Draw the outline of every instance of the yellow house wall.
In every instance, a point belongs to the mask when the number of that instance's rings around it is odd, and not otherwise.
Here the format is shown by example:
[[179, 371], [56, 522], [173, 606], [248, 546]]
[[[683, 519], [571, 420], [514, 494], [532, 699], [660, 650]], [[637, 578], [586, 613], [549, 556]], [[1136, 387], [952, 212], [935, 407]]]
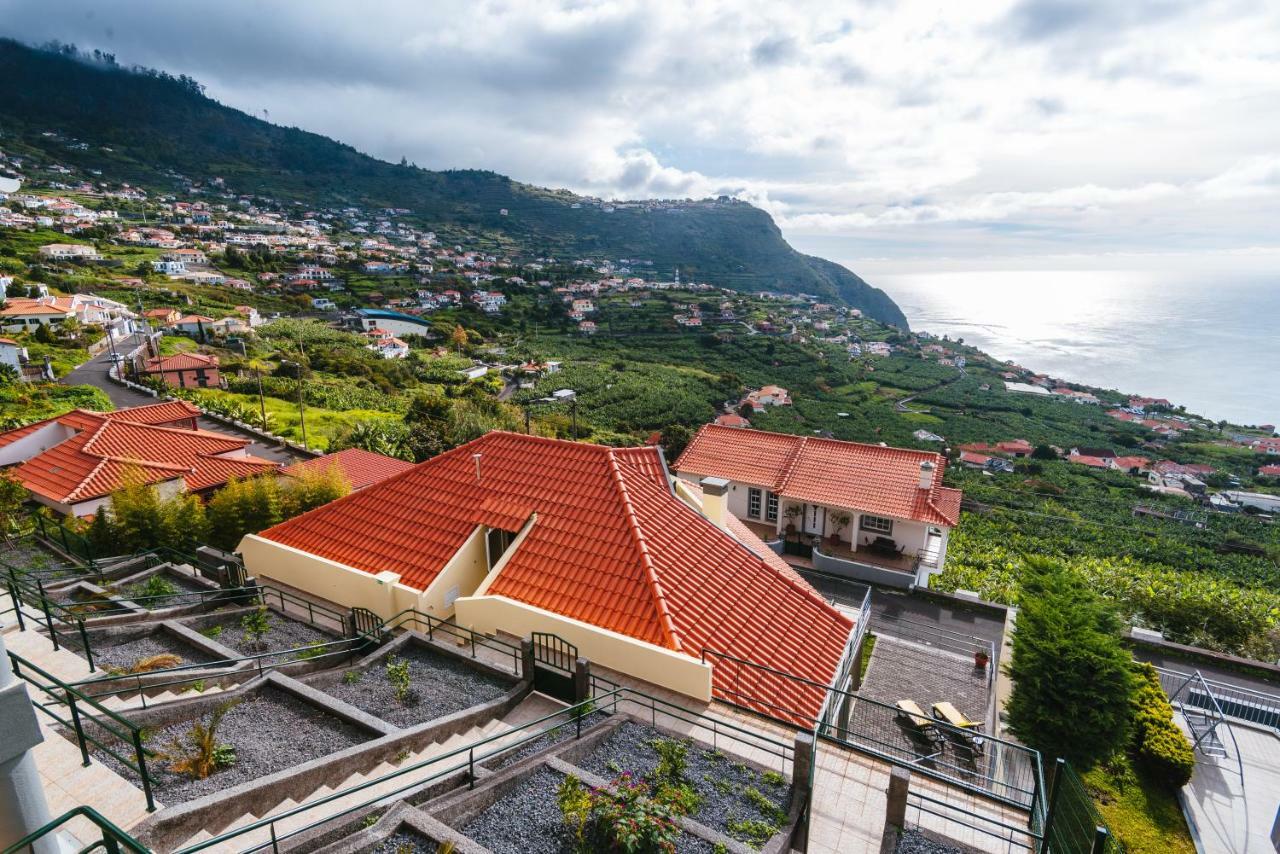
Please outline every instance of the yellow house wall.
[[555, 614], [499, 596], [462, 597], [455, 603], [457, 623], [479, 632], [492, 634], [500, 630], [521, 637], [528, 637], [534, 631], [553, 633], [576, 645], [582, 655], [591, 661], [704, 702], [711, 699], [711, 667], [697, 659], [574, 619]]
[[397, 588], [411, 590], [397, 583], [400, 576], [393, 572], [383, 572], [375, 575], [249, 533], [241, 540], [238, 550], [250, 575], [267, 576], [340, 605], [365, 608], [384, 618], [389, 618], [403, 608], [397, 607]]
[[456, 587], [459, 597], [470, 596], [485, 579], [487, 571], [487, 561], [484, 526], [478, 526], [471, 534], [418, 599], [418, 608], [425, 613], [444, 620], [454, 613], [454, 605], [446, 602], [448, 592]]

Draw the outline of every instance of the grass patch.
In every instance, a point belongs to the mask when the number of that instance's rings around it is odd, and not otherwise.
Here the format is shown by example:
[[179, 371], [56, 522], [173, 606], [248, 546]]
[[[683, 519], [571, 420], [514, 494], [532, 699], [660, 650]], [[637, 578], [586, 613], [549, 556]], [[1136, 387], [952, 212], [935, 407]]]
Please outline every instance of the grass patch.
[[1129, 757], [1125, 756], [1108, 765], [1100, 764], [1082, 777], [1106, 823], [1130, 854], [1194, 854], [1195, 847], [1176, 796], [1158, 781], [1152, 780], [1134, 768]]
[[859, 680], [860, 685], [865, 678], [865, 675], [869, 666], [876, 641], [876, 635], [868, 633], [865, 638], [863, 644], [863, 649], [860, 667]]

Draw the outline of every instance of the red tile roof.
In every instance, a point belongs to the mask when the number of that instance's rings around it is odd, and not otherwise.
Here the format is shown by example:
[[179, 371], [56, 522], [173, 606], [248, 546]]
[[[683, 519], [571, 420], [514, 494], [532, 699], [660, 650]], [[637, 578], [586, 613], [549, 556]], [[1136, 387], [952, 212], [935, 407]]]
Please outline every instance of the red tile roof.
[[[953, 526], [958, 522], [961, 491], [941, 486], [946, 461], [942, 454], [875, 445], [713, 425], [703, 425], [674, 465], [675, 471], [703, 476], [716, 476], [767, 488], [785, 498], [935, 524]], [[919, 488], [920, 467], [925, 461], [935, 465], [930, 489]]]
[[[699, 658], [705, 647], [827, 684], [833, 676], [853, 625], [792, 572], [785, 572], [721, 530], [671, 492], [660, 451], [653, 448], [618, 449], [496, 431], [369, 488], [264, 531], [261, 537], [369, 572], [395, 571], [408, 586], [424, 590], [479, 524], [495, 524], [513, 532], [535, 517], [486, 591]], [[760, 696], [781, 697], [793, 708], [816, 714], [825, 692], [786, 679], [753, 672], [742, 676], [744, 687], [761, 677]], [[712, 670], [717, 695], [735, 700], [729, 665], [723, 663]]]
[[146, 360], [145, 372], [160, 372], [188, 370], [218, 366], [219, 362], [217, 357], [194, 353], [180, 353], [171, 356], [154, 358]]
[[351, 448], [300, 462], [283, 469], [283, 474], [294, 475], [307, 471], [324, 471], [335, 465], [353, 490], [362, 489], [414, 467], [413, 463], [358, 448]]
[[80, 410], [0, 434], [0, 447], [54, 422], [74, 432], [70, 437], [14, 467], [14, 474], [31, 492], [59, 503], [76, 503], [110, 494], [134, 477], [151, 484], [183, 476], [188, 490], [197, 491], [220, 485], [232, 477], [243, 477], [275, 469], [278, 464], [243, 453], [250, 441], [208, 431], [173, 428], [160, 425], [190, 418], [196, 410], [185, 402], [175, 401], [105, 413]]

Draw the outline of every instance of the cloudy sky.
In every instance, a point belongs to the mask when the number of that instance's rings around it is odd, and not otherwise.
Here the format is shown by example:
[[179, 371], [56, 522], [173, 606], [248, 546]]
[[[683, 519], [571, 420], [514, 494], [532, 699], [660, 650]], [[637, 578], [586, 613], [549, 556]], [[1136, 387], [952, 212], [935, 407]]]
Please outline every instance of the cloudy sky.
[[737, 195], [770, 210], [796, 245], [853, 263], [958, 264], [1032, 256], [1270, 255], [1280, 244], [1280, 4], [1273, 0], [1075, 0], [780, 2], [496, 2], [258, 2], [226, 0], [202, 4], [85, 0], [0, 0], [0, 31], [34, 43], [56, 39], [200, 79], [213, 97], [249, 112], [333, 136], [378, 156], [429, 167], [488, 167], [525, 181], [609, 197]]

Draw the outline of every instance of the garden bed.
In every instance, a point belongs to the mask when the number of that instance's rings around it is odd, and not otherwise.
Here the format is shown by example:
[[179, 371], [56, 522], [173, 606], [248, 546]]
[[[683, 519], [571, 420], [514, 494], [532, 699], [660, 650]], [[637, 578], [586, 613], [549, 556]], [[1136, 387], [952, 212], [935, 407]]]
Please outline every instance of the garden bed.
[[0, 559], [13, 566], [21, 572], [37, 573], [46, 584], [54, 583], [85, 576], [79, 568], [29, 539], [9, 543], [0, 550]]
[[92, 637], [90, 641], [95, 664], [104, 671], [142, 672], [134, 669], [138, 663], [155, 656], [174, 655], [180, 657], [181, 661], [150, 669], [167, 669], [180, 666], [218, 661], [218, 656], [196, 646], [173, 633], [158, 628], [148, 630], [143, 634], [135, 634], [122, 637]]
[[364, 849], [369, 854], [435, 854], [440, 850], [437, 842], [419, 832], [403, 827], [389, 836], [374, 847]]
[[947, 842], [913, 828], [906, 828], [901, 832], [895, 850], [895, 854], [972, 854], [973, 850], [956, 844]]
[[197, 631], [244, 655], [255, 655], [264, 652], [293, 649], [332, 642], [338, 639], [336, 635], [306, 623], [270, 610], [266, 611], [266, 630], [257, 641], [247, 629], [246, 616], [252, 620], [256, 608], [242, 608], [227, 613], [185, 622]]
[[[714, 830], [758, 847], [786, 825], [792, 789], [789, 781], [775, 772], [764, 772], [689, 740], [676, 738], [687, 745], [687, 767], [684, 777], [700, 798], [699, 806], [688, 817]], [[626, 772], [641, 776], [649, 776], [658, 765], [659, 755], [652, 742], [671, 737], [651, 727], [628, 720], [574, 764], [609, 781]], [[773, 833], [765, 833], [771, 826]]]
[[[557, 791], [566, 777], [562, 774], [543, 765], [505, 793], [493, 804], [470, 820], [461, 830], [465, 835], [497, 854], [571, 854], [576, 850], [574, 837], [566, 824], [557, 801]], [[712, 854], [715, 850], [713, 843], [684, 833], [677, 842], [677, 851], [698, 854]]]
[[161, 567], [141, 578], [123, 580], [115, 585], [112, 589], [122, 596], [135, 602], [148, 610], [155, 610], [167, 607], [193, 605], [199, 604], [199, 597], [191, 596], [181, 597], [181, 594], [212, 592], [217, 589], [208, 584], [204, 583], [181, 571], [165, 567]]
[[[265, 687], [229, 707], [216, 731], [215, 742], [230, 746], [234, 751], [234, 761], [216, 769], [202, 780], [173, 770], [174, 759], [157, 757], [149, 761], [149, 771], [156, 780], [157, 799], [168, 805], [178, 804], [244, 784], [375, 738], [376, 734], [336, 716], [288, 692], [275, 687]], [[147, 731], [147, 747], [159, 755], [177, 754], [175, 739], [187, 744], [195, 724], [208, 724], [214, 705], [197, 718], [161, 725]], [[117, 765], [112, 758], [103, 756], [108, 765]], [[131, 779], [135, 774], [116, 768]]]
[[[314, 687], [381, 719], [400, 727], [407, 727], [446, 716], [500, 697], [510, 691], [515, 681], [498, 677], [442, 652], [437, 652], [420, 643], [407, 643], [364, 668], [348, 670], [340, 676], [328, 676], [312, 683]], [[397, 698], [397, 687], [390, 677], [387, 665], [392, 662], [407, 665], [409, 694], [403, 701]]]

